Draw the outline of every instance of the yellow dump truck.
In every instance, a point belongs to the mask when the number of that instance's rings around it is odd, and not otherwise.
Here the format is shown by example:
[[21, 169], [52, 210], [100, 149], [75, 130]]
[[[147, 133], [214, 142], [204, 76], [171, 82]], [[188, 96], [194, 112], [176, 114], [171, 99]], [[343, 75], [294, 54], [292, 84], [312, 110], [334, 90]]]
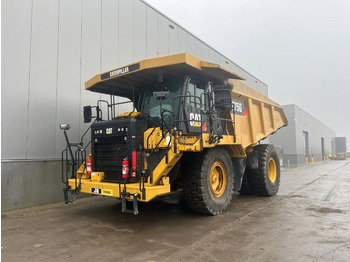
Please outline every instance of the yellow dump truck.
[[[258, 143], [288, 123], [281, 107], [277, 104], [245, 84], [243, 77], [216, 64], [203, 61], [186, 53], [172, 55], [143, 60], [97, 75], [86, 82], [86, 90], [103, 94], [111, 95], [109, 101], [99, 100], [96, 106], [84, 106], [84, 122], [91, 122], [91, 153], [87, 154], [82, 139], [80, 143], [70, 143], [66, 132], [70, 127], [69, 123], [60, 125], [67, 142], [67, 148], [61, 153], [64, 159], [63, 166], [62, 179], [66, 186], [64, 192], [66, 203], [70, 202], [69, 191], [74, 201], [75, 194], [82, 193], [112, 197], [122, 200], [122, 211], [138, 214], [138, 201], [146, 202], [175, 190], [183, 190], [186, 201], [193, 210], [204, 214], [217, 215], [228, 209], [235, 191], [242, 193], [272, 196], [278, 192], [280, 181], [280, 167], [278, 157], [272, 145]], [[130, 104], [132, 109], [128, 112], [117, 114], [117, 107], [125, 106], [126, 102]], [[126, 101], [118, 103], [116, 97], [125, 97]], [[109, 112], [103, 113], [103, 106]], [[67, 172], [72, 172], [70, 178]]]

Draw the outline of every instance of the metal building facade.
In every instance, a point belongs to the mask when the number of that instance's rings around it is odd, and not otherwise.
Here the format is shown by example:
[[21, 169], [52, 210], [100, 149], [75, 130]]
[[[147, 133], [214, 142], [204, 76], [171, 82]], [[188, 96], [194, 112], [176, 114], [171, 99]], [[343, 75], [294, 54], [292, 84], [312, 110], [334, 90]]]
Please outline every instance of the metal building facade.
[[304, 164], [307, 158], [310, 163], [312, 158], [316, 161], [321, 161], [331, 153], [332, 151], [333, 140], [336, 135], [335, 131], [318, 120], [296, 105], [284, 105], [283, 108], [288, 121], [288, 126], [283, 128], [273, 135], [269, 136], [269, 142], [275, 145], [283, 147], [284, 158], [283, 159], [284, 165], [291, 164]]
[[89, 104], [94, 105], [101, 96], [84, 90], [84, 82], [98, 73], [146, 58], [183, 52], [187, 52], [204, 60], [219, 64], [247, 78], [246, 83], [267, 95], [267, 85], [256, 78], [143, 1], [137, 0], [2, 0], [2, 161], [2, 202], [3, 210], [23, 207], [56, 201], [61, 198], [60, 169], [60, 154], [65, 145], [61, 130], [57, 127], [61, 123], [73, 124], [68, 136], [76, 142], [88, 126], [82, 122], [82, 107]]

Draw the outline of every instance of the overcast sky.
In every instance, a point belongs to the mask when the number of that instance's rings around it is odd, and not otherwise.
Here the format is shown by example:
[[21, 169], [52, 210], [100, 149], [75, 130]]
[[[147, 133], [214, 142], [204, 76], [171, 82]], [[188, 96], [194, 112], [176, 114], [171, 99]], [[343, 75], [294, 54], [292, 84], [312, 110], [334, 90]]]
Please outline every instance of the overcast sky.
[[336, 131], [337, 136], [347, 136], [348, 144], [350, 139], [350, 0], [222, 0], [218, 1], [208, 0], [145, 0], [150, 4], [193, 34], [267, 84], [269, 88], [269, 97], [281, 104], [295, 104], [303, 109]]

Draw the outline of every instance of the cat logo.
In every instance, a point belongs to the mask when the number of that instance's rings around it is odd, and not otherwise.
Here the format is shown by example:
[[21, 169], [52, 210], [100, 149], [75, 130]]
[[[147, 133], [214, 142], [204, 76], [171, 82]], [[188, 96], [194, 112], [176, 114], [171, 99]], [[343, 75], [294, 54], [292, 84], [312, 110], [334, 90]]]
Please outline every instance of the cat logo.
[[194, 113], [190, 113], [190, 126], [196, 127], [200, 127], [201, 125], [201, 114]]

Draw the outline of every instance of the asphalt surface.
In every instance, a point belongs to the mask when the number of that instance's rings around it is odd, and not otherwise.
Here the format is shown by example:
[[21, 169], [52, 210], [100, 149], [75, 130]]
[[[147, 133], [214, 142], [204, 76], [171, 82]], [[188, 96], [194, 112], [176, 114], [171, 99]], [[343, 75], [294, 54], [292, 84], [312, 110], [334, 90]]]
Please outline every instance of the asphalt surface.
[[140, 205], [140, 215], [122, 214], [120, 201], [114, 199], [98, 197], [91, 197], [78, 200], [76, 204], [65, 205], [61, 203], [2, 213], [1, 241], [2, 261], [162, 261], [350, 261], [350, 160], [343, 160], [311, 164], [289, 169], [283, 169], [280, 190], [276, 196], [267, 198], [236, 195], [228, 211], [220, 216], [202, 216], [191, 211], [184, 202], [180, 194], [174, 194]]

